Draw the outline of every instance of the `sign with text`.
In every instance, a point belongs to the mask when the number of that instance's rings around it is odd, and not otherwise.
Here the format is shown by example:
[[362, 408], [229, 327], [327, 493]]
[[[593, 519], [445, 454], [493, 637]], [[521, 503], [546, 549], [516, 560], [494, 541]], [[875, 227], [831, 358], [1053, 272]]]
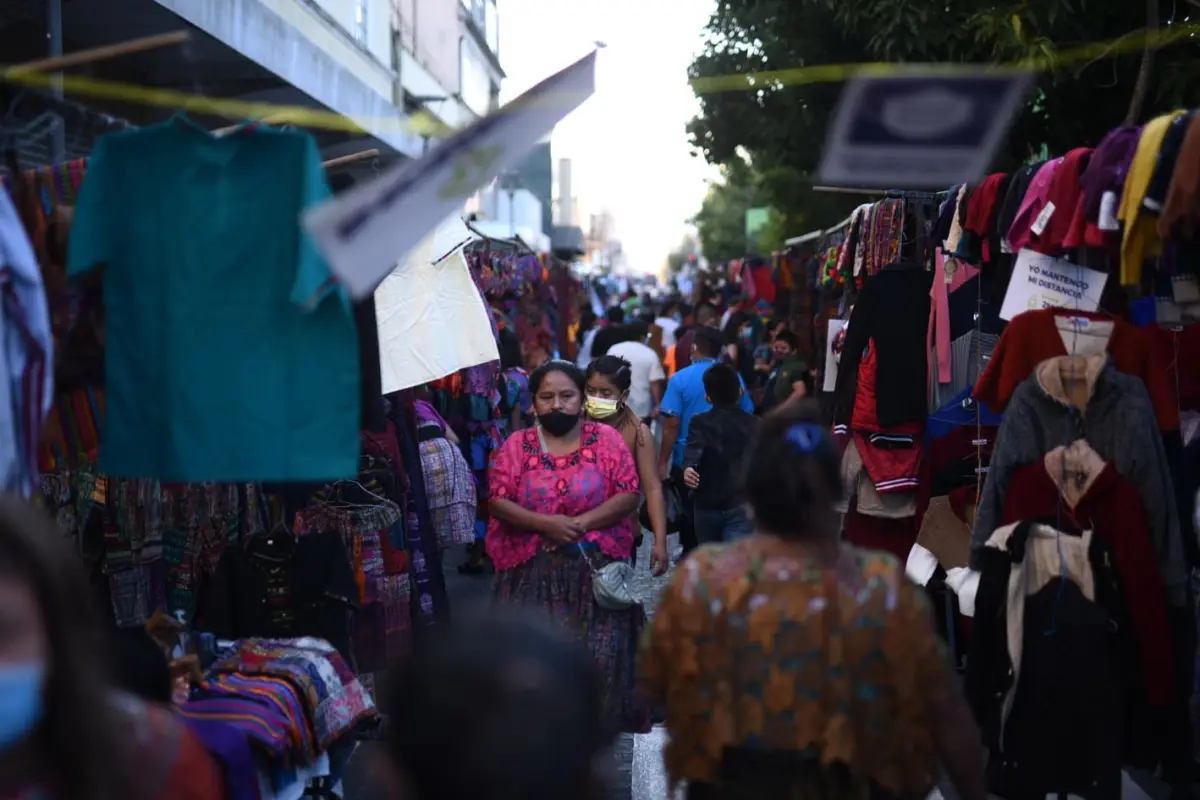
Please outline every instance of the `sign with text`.
[[914, 67], [880, 73], [864, 72], [847, 82], [826, 137], [817, 182], [838, 187], [914, 189], [944, 189], [951, 185], [975, 182], [984, 176], [1031, 84], [1033, 75], [1024, 71], [973, 68], [951, 71]]
[[394, 166], [375, 179], [305, 212], [303, 222], [335, 274], [355, 299], [367, 298], [420, 241], [443, 221], [461, 210], [469, 196], [502, 172], [512, 168], [565, 117], [594, 93], [596, 53], [592, 53], [529, 90], [497, 111], [452, 135], [420, 160]]
[[1000, 313], [1001, 318], [1008, 321], [1024, 311], [1055, 307], [1094, 311], [1098, 309], [1102, 292], [1108, 276], [1104, 273], [1041, 254], [1023, 248], [1018, 255]]

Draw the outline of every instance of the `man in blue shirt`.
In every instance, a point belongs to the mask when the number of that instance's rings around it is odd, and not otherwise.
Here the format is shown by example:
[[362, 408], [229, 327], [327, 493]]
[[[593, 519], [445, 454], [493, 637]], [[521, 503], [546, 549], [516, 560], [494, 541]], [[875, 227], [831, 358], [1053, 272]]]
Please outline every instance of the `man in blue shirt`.
[[[684, 508], [691, 510], [682, 477], [685, 448], [690, 421], [698, 414], [712, 410], [712, 405], [707, 398], [703, 380], [704, 373], [715, 363], [726, 343], [724, 335], [717, 329], [700, 328], [695, 331], [691, 365], [675, 373], [668, 383], [659, 411], [663, 426], [663, 438], [659, 456], [659, 473], [663, 480], [671, 478], [684, 500]], [[681, 525], [681, 539], [686, 553], [695, 546], [694, 533], [688, 525]], [[742, 393], [739, 405], [744, 410], [753, 414], [754, 405], [739, 375]]]

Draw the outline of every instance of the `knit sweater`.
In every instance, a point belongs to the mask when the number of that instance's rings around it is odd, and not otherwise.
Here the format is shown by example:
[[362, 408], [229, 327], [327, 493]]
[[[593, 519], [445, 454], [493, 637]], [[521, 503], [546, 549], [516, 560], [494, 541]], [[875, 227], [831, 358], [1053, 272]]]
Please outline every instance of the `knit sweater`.
[[[1152, 433], [1156, 427], [1154, 410], [1142, 381], [1118, 372], [1104, 355], [1083, 358], [1066, 356], [1045, 360], [1014, 393], [1001, 426], [982, 493], [972, 539], [972, 562], [975, 567], [988, 538], [1000, 526], [1012, 477], [1018, 468], [1041, 460], [1051, 449], [1067, 446], [1081, 438], [1136, 487], [1143, 504], [1168, 602], [1179, 607], [1185, 603], [1187, 568], [1174, 492], [1162, 438]], [[1068, 402], [1067, 376], [1073, 372], [1086, 381], [1087, 401], [1082, 413]]]
[[1165, 365], [1161, 361], [1159, 352], [1140, 329], [1101, 313], [1085, 312], [1072, 309], [1041, 309], [1024, 312], [1016, 316], [1006, 328], [974, 390], [974, 398], [996, 411], [1004, 411], [1018, 386], [1030, 376], [1038, 364], [1046, 359], [1067, 355], [1068, 351], [1056, 326], [1055, 317], [1060, 316], [1076, 316], [1111, 325], [1113, 329], [1105, 347], [1117, 370], [1141, 380], [1150, 394], [1159, 430], [1170, 431], [1179, 429], [1178, 407]]

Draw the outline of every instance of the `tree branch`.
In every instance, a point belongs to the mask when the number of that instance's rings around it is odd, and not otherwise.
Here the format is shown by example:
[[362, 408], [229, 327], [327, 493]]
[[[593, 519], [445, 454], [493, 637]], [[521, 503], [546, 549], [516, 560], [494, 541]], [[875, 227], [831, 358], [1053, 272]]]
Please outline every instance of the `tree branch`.
[[1135, 125], [1141, 116], [1142, 112], [1149, 89], [1155, 54], [1155, 47], [1154, 36], [1160, 27], [1158, 0], [1145, 0], [1146, 6], [1146, 26], [1147, 36], [1138, 73], [1126, 115], [1122, 125], [1129, 126]]

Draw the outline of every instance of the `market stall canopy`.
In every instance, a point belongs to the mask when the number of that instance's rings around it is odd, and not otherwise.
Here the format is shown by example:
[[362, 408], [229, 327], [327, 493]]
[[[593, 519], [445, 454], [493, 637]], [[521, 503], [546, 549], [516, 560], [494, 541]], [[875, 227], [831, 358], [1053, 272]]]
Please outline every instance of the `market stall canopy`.
[[424, 239], [384, 280], [375, 291], [375, 297], [380, 353], [382, 392], [386, 394], [440, 379], [460, 370], [499, 359], [488, 309], [472, 278], [461, 246], [473, 237], [457, 216], [441, 225]]

